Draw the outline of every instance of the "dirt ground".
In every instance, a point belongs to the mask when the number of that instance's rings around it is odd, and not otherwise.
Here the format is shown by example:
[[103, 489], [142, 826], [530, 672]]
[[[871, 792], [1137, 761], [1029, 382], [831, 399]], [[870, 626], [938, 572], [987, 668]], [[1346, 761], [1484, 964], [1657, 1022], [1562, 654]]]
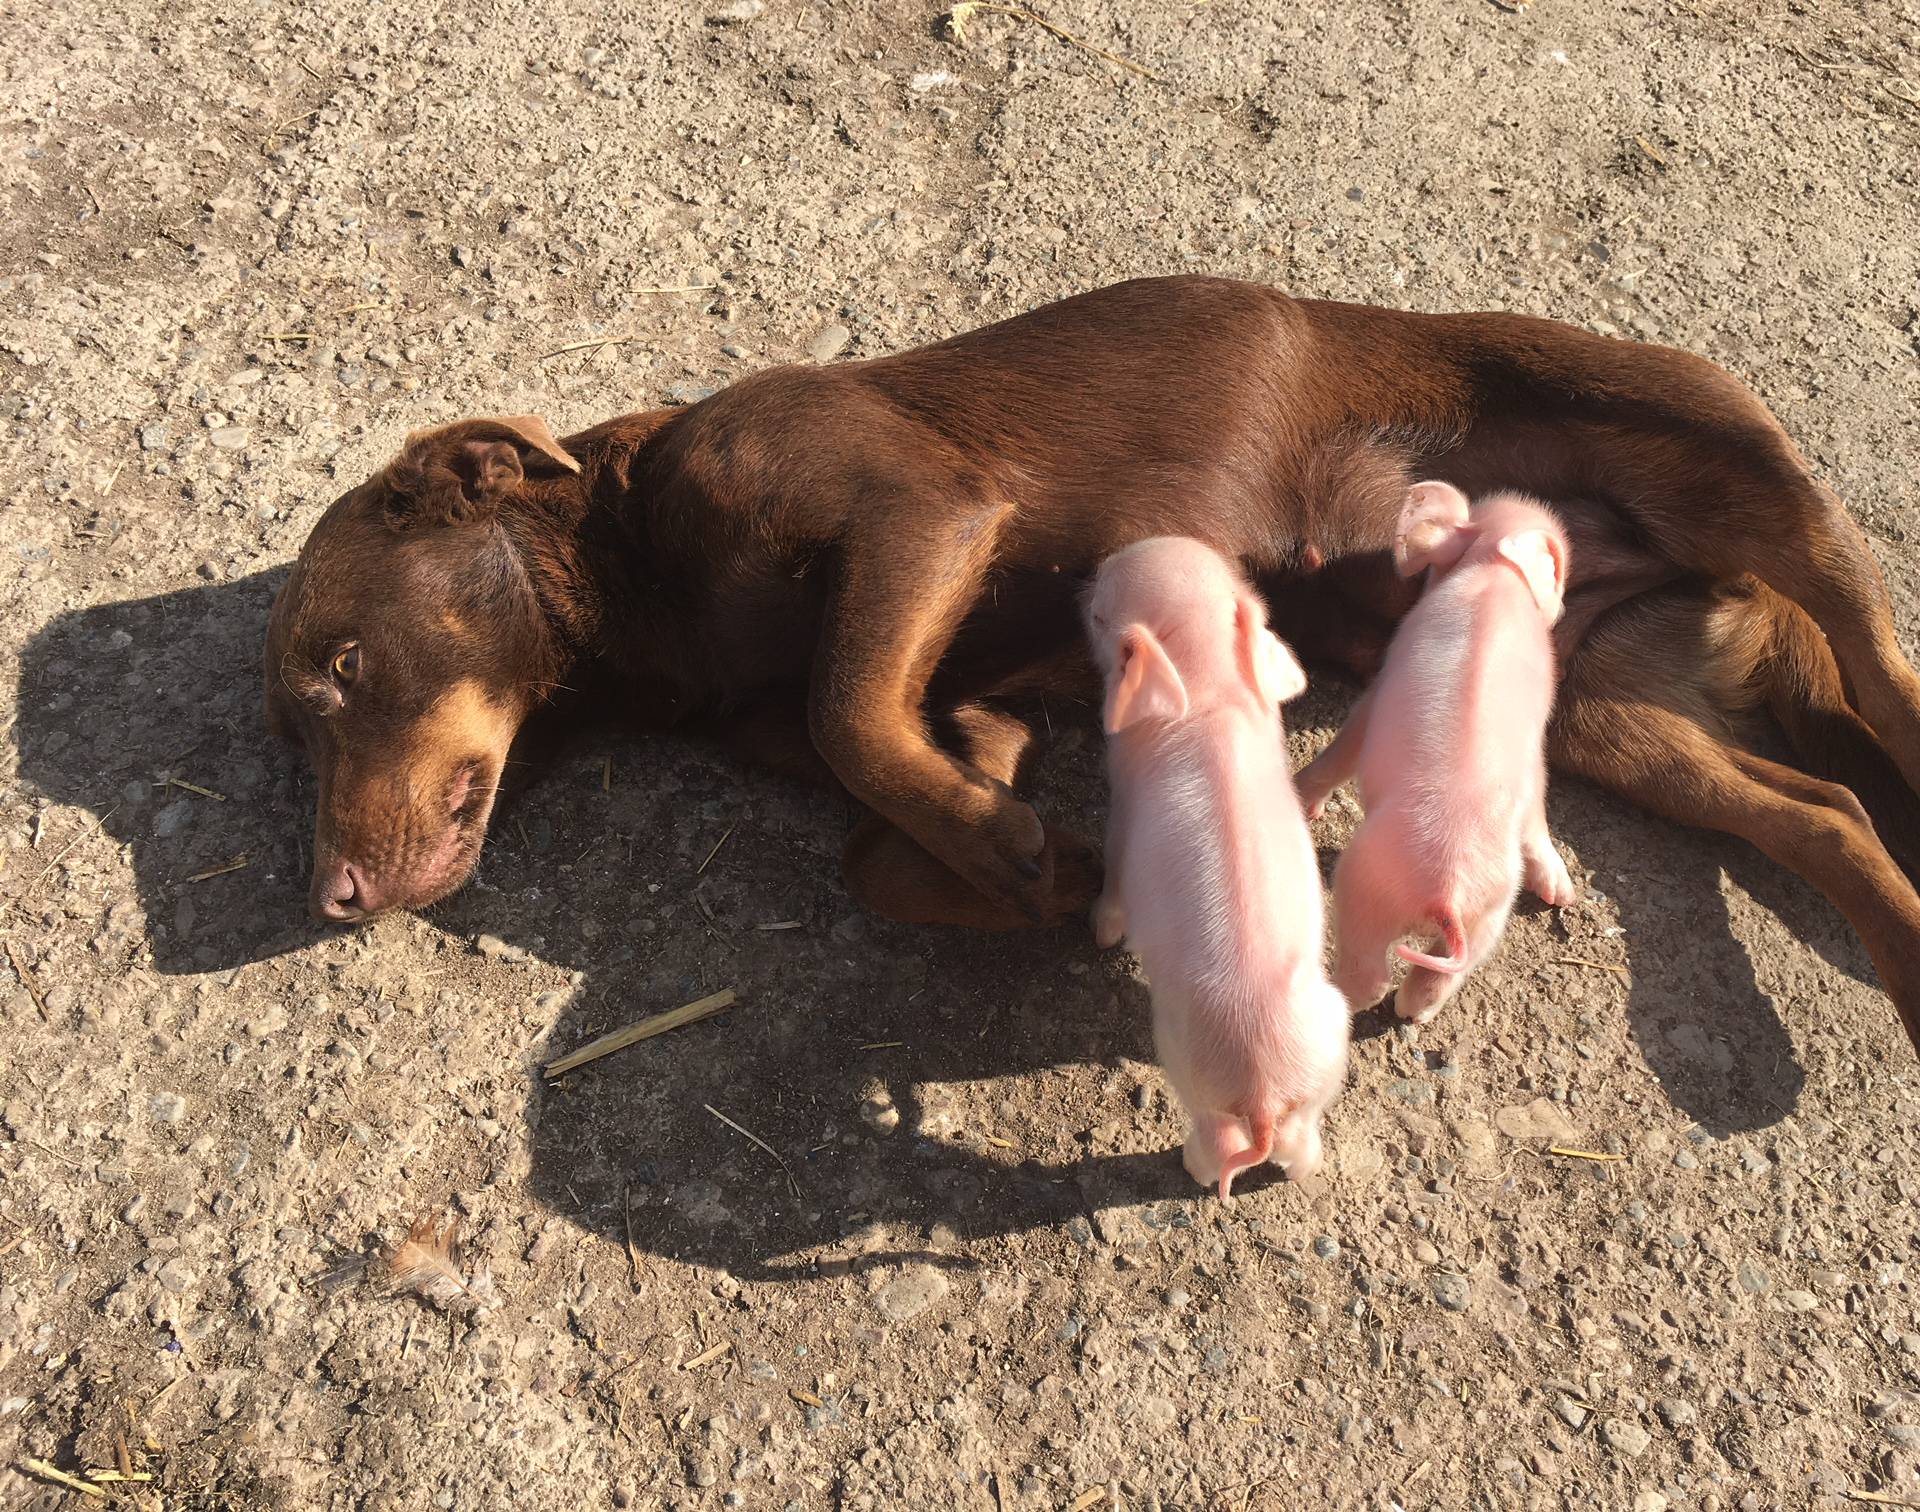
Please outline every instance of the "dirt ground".
[[[498, 821], [477, 882], [432, 913], [338, 934], [304, 922], [310, 784], [261, 729], [258, 658], [269, 597], [315, 517], [416, 427], [473, 412], [542, 411], [557, 429], [700, 394], [760, 366], [893, 351], [1130, 274], [1196, 269], [1418, 309], [1512, 308], [1693, 348], [1752, 381], [1856, 511], [1884, 561], [1910, 652], [1920, 651], [1920, 18], [1903, 3], [1398, 0], [1377, 6], [1070, 0], [1049, 18], [1156, 76], [1126, 71], [1024, 19], [983, 9], [953, 41], [927, 5], [799, 0], [54, 5], [0, 4], [0, 720], [0, 1013], [0, 1495], [12, 1507], [277, 1508], [1742, 1508], [1920, 1505], [1920, 1077], [1861, 947], [1824, 901], [1738, 843], [1674, 829], [1566, 782], [1551, 815], [1588, 897], [1560, 915], [1524, 911], [1497, 961], [1418, 1039], [1364, 1020], [1323, 1177], [1219, 1204], [1186, 1182], [1137, 979], [1078, 928], [1007, 940], [897, 927], [857, 914], [837, 882], [842, 808], [682, 743], [592, 739]], [[353, 1263], [438, 1214], [458, 1217], [470, 1290], [447, 1312], [356, 1278]], [[1053, 707], [1039, 801], [1057, 819], [1099, 825], [1099, 747], [1083, 708]], [[726, 987], [734, 1007], [546, 1086], [540, 1065], [598, 1033]], [[1330, 735], [1353, 690], [1325, 678], [1289, 714], [1301, 759]], [[62, 1490], [45, 1468], [152, 1476]]]

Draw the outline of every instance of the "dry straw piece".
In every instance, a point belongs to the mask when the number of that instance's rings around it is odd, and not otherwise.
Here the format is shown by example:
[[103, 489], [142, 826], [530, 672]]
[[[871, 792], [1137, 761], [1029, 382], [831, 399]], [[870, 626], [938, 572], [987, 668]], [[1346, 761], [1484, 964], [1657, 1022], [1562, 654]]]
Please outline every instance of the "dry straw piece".
[[19, 1462], [20, 1468], [27, 1474], [93, 1498], [109, 1500], [109, 1493], [101, 1487], [75, 1477], [42, 1460], [31, 1458], [22, 1458]]
[[703, 1104], [704, 1109], [718, 1120], [744, 1137], [774, 1160], [781, 1170], [794, 1197], [800, 1197], [800, 1189], [786, 1161], [768, 1144], [756, 1134], [710, 1104]]
[[584, 1065], [644, 1040], [700, 1020], [731, 1006], [737, 1000], [734, 990], [729, 988], [599, 1037], [569, 1054], [547, 1064], [542, 1073], [549, 1078], [556, 1078]]

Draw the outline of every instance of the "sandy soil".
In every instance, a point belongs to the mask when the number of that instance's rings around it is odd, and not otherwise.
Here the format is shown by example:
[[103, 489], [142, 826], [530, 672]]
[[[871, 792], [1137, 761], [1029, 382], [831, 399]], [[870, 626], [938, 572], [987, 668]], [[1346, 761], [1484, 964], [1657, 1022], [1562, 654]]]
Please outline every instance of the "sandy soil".
[[[395, 5], [26, 4], [0, 3], [0, 905], [10, 958], [0, 966], [0, 1497], [19, 1507], [95, 1504], [24, 1466], [150, 1472], [114, 1495], [141, 1508], [1021, 1507], [1762, 1509], [1920, 1503], [1916, 1065], [1854, 937], [1820, 898], [1737, 843], [1668, 828], [1573, 783], [1553, 795], [1556, 830], [1591, 892], [1575, 909], [1520, 917], [1501, 956], [1418, 1041], [1367, 1021], [1323, 1178], [1217, 1204], [1185, 1182], [1135, 976], [1076, 929], [1009, 941], [890, 926], [856, 914], [836, 881], [841, 809], [684, 744], [589, 741], [499, 822], [478, 882], [430, 915], [326, 934], [301, 911], [310, 786], [260, 728], [258, 652], [270, 594], [318, 512], [418, 426], [471, 412], [544, 411], [557, 429], [701, 393], [764, 365], [891, 351], [1125, 275], [1194, 268], [1419, 309], [1513, 308], [1694, 348], [1755, 383], [1865, 523], [1919, 651], [1920, 21], [1898, 2], [1285, 5], [1078, 0], [1049, 15], [1160, 77], [1129, 74], [1016, 17], [979, 12], [960, 43], [897, 0]], [[338, 1269], [437, 1213], [459, 1218], [472, 1297], [445, 1312]], [[1053, 816], [1098, 825], [1098, 744], [1082, 709], [1054, 708], [1040, 799]], [[728, 1012], [542, 1086], [539, 1065], [597, 1033], [726, 986]], [[1326, 680], [1292, 713], [1301, 758], [1329, 735], [1352, 691]]]

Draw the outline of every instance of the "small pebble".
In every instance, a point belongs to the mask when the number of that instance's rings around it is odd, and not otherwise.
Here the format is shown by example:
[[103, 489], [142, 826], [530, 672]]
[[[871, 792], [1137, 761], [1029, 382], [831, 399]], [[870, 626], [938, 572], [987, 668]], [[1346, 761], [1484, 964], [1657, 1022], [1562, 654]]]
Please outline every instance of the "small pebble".
[[182, 1294], [192, 1289], [197, 1281], [197, 1274], [182, 1260], [176, 1256], [166, 1261], [156, 1273], [156, 1278], [163, 1287], [176, 1294]]
[[815, 363], [828, 363], [842, 353], [851, 341], [851, 332], [844, 324], [829, 324], [809, 343], [808, 354]]
[[1623, 1419], [1609, 1419], [1602, 1423], [1599, 1431], [1600, 1437], [1609, 1449], [1618, 1454], [1631, 1458], [1638, 1458], [1651, 1444], [1651, 1435], [1636, 1423]]
[[1464, 1312], [1468, 1309], [1471, 1299], [1471, 1285], [1466, 1277], [1448, 1273], [1434, 1275], [1432, 1283], [1432, 1293], [1436, 1302], [1445, 1310], [1457, 1313]]
[[922, 1314], [946, 1296], [950, 1288], [945, 1274], [937, 1268], [927, 1265], [911, 1265], [877, 1291], [874, 1296], [875, 1306], [888, 1321], [896, 1323], [908, 1322]]
[[1336, 1259], [1341, 1254], [1341, 1246], [1333, 1236], [1324, 1234], [1315, 1238], [1312, 1244], [1313, 1253], [1319, 1258], [1326, 1260]]

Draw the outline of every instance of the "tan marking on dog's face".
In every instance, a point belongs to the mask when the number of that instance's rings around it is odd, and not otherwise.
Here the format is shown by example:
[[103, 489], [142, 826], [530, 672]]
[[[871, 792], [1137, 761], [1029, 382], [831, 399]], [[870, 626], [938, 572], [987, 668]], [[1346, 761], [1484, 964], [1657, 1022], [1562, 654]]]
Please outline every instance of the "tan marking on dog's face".
[[479, 680], [468, 678], [455, 683], [434, 702], [408, 733], [409, 764], [426, 770], [447, 769], [485, 753], [503, 761], [519, 721], [517, 711], [493, 699]]
[[364, 879], [378, 909], [425, 906], [453, 891], [466, 880], [479, 854], [500, 776], [521, 718], [519, 709], [491, 694], [480, 681], [468, 677], [442, 692], [421, 716], [402, 727], [377, 750], [335, 753], [321, 806], [316, 849], [319, 860], [349, 862]]

